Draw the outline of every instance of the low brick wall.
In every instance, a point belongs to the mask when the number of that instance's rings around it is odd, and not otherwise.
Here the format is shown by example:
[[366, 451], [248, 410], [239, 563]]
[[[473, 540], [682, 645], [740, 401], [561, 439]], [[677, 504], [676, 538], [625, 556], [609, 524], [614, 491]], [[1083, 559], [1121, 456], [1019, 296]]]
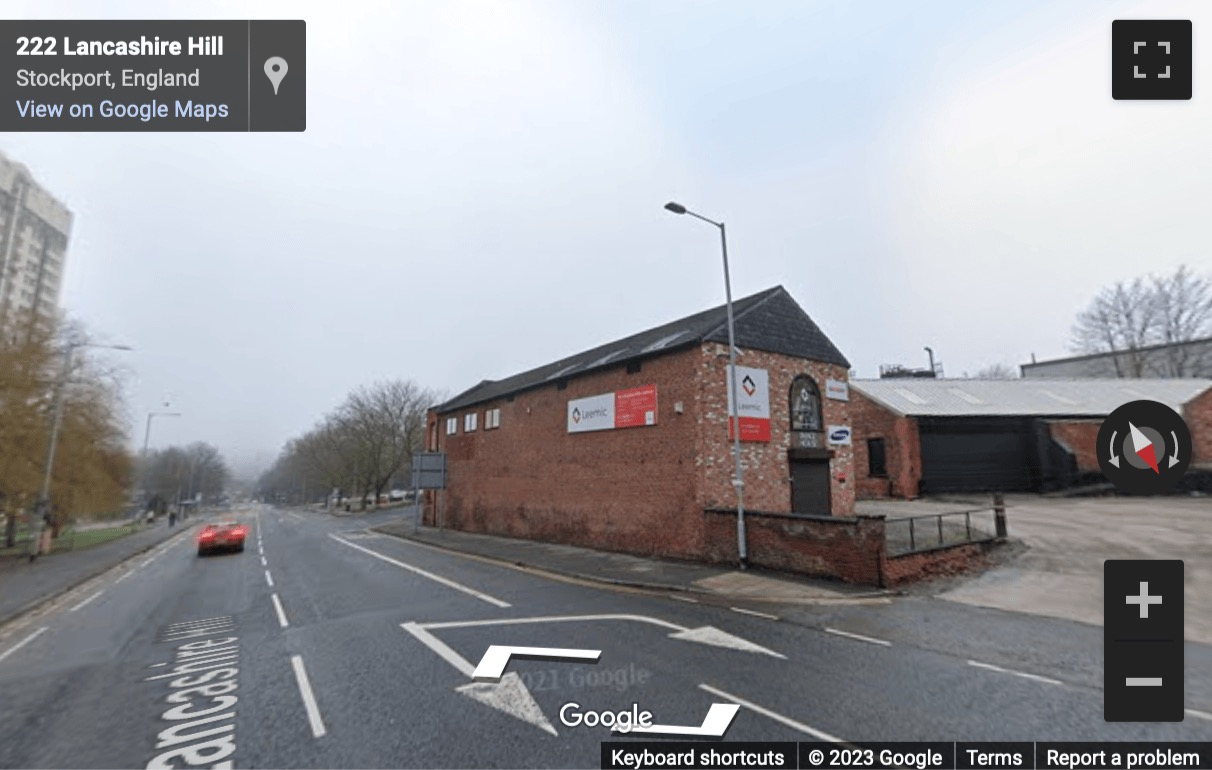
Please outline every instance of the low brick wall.
[[987, 541], [982, 543], [966, 543], [951, 545], [929, 550], [887, 557], [885, 561], [885, 574], [888, 587], [913, 582], [927, 578], [961, 574], [980, 564], [985, 553], [996, 543]]
[[[750, 565], [816, 577], [826, 577], [854, 584], [889, 587], [934, 577], [960, 574], [980, 565], [984, 556], [998, 542], [962, 543], [894, 556], [887, 556], [885, 517], [879, 516], [835, 517], [763, 512], [745, 512], [748, 558]], [[737, 559], [736, 514], [733, 510], [711, 509], [704, 512], [707, 542], [705, 558], [712, 563], [735, 563]]]
[[[884, 585], [883, 566], [885, 550], [884, 516], [835, 517], [777, 513], [746, 512], [748, 563], [756, 566], [813, 576], [833, 578], [864, 585]], [[736, 511], [710, 509], [705, 512], [706, 560], [717, 563], [737, 562]]]

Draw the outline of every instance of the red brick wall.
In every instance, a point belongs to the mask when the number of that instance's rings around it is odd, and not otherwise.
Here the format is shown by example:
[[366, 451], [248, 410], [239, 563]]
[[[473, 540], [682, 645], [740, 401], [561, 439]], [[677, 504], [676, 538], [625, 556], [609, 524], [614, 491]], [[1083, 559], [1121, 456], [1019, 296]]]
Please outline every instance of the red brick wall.
[[[446, 415], [437, 416], [439, 445], [448, 455], [448, 490], [437, 496], [436, 508], [444, 508], [444, 527], [588, 546], [596, 548], [675, 557], [697, 557], [702, 549], [702, 517], [695, 486], [698, 461], [695, 370], [700, 354], [698, 347], [643, 362], [641, 372], [629, 375], [623, 366], [570, 380], [564, 391], [551, 386], [517, 395], [512, 402], [500, 400], [456, 412], [460, 431], [451, 437], [445, 434]], [[567, 433], [567, 401], [653, 383], [658, 387], [657, 425], [575, 434]], [[500, 428], [484, 431], [486, 409], [501, 408]], [[478, 429], [470, 434], [463, 433], [464, 417], [470, 410], [478, 412]], [[676, 415], [674, 405], [682, 401], [685, 413]]]
[[[792, 381], [798, 374], [808, 374], [815, 380], [821, 396], [824, 425], [851, 425], [848, 403], [825, 397], [827, 379], [849, 381], [846, 368], [760, 351], [744, 350], [737, 363], [741, 367], [767, 369], [769, 376], [772, 432], [770, 443], [742, 442], [746, 507], [769, 512], [791, 512], [791, 471], [787, 452], [792, 445], [790, 426], [790, 390]], [[699, 509], [735, 507], [736, 497], [732, 483], [734, 464], [727, 426], [727, 345], [709, 343], [702, 347], [697, 369], [700, 387], [697, 396], [699, 463]], [[830, 461], [832, 514], [848, 516], [854, 513], [854, 463], [852, 446], [837, 446]]]
[[[745, 515], [748, 557], [751, 565], [808, 575], [828, 577], [865, 585], [882, 585], [883, 579], [885, 525], [883, 517], [819, 517], [753, 513]], [[715, 563], [736, 563], [737, 557], [736, 516], [732, 513], [707, 511], [705, 515], [708, 546], [706, 558]]]
[[1212, 388], [1187, 404], [1182, 412], [1192, 437], [1192, 462], [1203, 465], [1212, 465]]
[[895, 556], [885, 559], [885, 574], [887, 585], [891, 586], [903, 584], [926, 578], [962, 574], [982, 565], [985, 554], [991, 546], [986, 543], [967, 543], [934, 550]]
[[[854, 425], [854, 460], [858, 477], [857, 488], [860, 498], [896, 497], [910, 499], [917, 498], [921, 473], [920, 442], [916, 420], [898, 414], [864, 395], [855, 388], [851, 388], [850, 409]], [[887, 476], [882, 478], [869, 476], [867, 440], [872, 438], [884, 438]]]
[[1102, 420], [1071, 420], [1069, 421], [1049, 421], [1049, 430], [1051, 437], [1070, 449], [1075, 455], [1079, 472], [1100, 471], [1096, 449], [1098, 432], [1102, 424]]

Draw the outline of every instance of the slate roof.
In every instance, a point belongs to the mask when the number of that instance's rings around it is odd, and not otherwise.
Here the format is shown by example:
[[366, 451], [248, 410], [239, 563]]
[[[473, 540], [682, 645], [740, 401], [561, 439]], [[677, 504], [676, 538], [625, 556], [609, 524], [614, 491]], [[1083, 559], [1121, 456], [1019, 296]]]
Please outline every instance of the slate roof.
[[[581, 375], [637, 360], [652, 358], [706, 342], [728, 343], [726, 305], [716, 307], [583, 352], [502, 380], [485, 380], [435, 408], [437, 413], [446, 413]], [[759, 293], [733, 302], [736, 342], [739, 348], [779, 353], [850, 368], [849, 362], [781, 285]]]
[[850, 380], [851, 387], [899, 414], [910, 416], [1026, 416], [1104, 417], [1126, 402], [1144, 399], [1160, 401], [1181, 414], [1185, 404], [1212, 388], [1212, 379], [1024, 379], [1000, 380], [956, 379], [891, 379]]

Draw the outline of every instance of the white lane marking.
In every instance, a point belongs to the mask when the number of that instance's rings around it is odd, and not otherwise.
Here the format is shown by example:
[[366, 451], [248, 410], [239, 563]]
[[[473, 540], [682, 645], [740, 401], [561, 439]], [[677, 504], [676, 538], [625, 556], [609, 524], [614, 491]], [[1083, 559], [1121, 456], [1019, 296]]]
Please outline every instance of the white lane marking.
[[392, 558], [356, 544], [330, 533], [329, 537], [343, 544], [394, 565], [412, 572], [501, 608], [509, 608], [511, 604], [451, 580], [398, 560]]
[[762, 612], [747, 609], [738, 607], [730, 607], [731, 610], [740, 613], [772, 620], [780, 620], [779, 616]]
[[401, 624], [402, 628], [411, 634], [462, 673], [469, 678], [473, 677], [475, 668], [472, 664], [432, 634], [413, 621]]
[[785, 656], [737, 636], [711, 626], [705, 626], [692, 629], [653, 617], [629, 614], [602, 614], [600, 615], [566, 616], [548, 616], [525, 618], [513, 618], [472, 621], [461, 621], [430, 623], [423, 624], [423, 628], [432, 629], [543, 623], [601, 621], [632, 621], [646, 623], [673, 630], [669, 638], [699, 643], [719, 647], [769, 655], [784, 660]]
[[1185, 709], [1185, 713], [1187, 714], [1203, 720], [1212, 721], [1212, 714], [1192, 709]]
[[876, 638], [862, 635], [833, 628], [825, 627], [825, 632], [839, 636], [882, 646], [891, 646], [891, 642]]
[[646, 616], [629, 614], [601, 614], [597, 615], [567, 616], [547, 616], [524, 618], [509, 618], [467, 621], [457, 621], [430, 623], [423, 624], [425, 629], [457, 628], [502, 625], [532, 624], [537, 623], [619, 620], [628, 620], [656, 625], [679, 632], [688, 631], [687, 627], [659, 619]]
[[297, 682], [305, 707], [314, 737], [321, 738], [327, 733], [301, 657], [297, 655], [292, 655], [291, 660]]
[[3, 653], [0, 653], [0, 661], [2, 661], [30, 642], [41, 634], [46, 631], [48, 627], [43, 626], [29, 636]]
[[280, 600], [278, 594], [274, 593], [271, 597], [274, 604], [280, 625], [283, 628], [288, 627], [288, 622], [286, 617]]
[[670, 598], [680, 601], [688, 603], [699, 603], [697, 599], [690, 597], [683, 596], [675, 594], [671, 594]]
[[844, 740], [760, 706], [734, 695], [706, 684], [700, 684], [699, 688], [716, 696], [730, 700], [737, 704], [766, 717], [811, 736], [821, 740], [838, 743], [844, 743]]
[[93, 594], [72, 607], [69, 611], [74, 612], [80, 609], [99, 597], [104, 593], [104, 589], [102, 589]]
[[263, 567], [267, 567], [267, 562], [266, 558], [262, 555], [261, 558], [261, 562]]
[[967, 664], [971, 666], [987, 670], [1015, 675], [1024, 678], [1036, 681], [1057, 685], [1063, 685], [1062, 681], [1039, 675], [1008, 669], [994, 665], [971, 660], [966, 660]]
[[274, 583], [271, 575], [268, 569], [265, 572], [265, 576], [267, 583], [270, 587], [274, 587]]
[[150, 564], [158, 557], [159, 553], [155, 553], [144, 561], [142, 563], [140, 566], [146, 566]]
[[114, 583], [115, 585], [122, 582], [132, 574], [136, 568], [132, 568], [126, 572], [115, 580]]

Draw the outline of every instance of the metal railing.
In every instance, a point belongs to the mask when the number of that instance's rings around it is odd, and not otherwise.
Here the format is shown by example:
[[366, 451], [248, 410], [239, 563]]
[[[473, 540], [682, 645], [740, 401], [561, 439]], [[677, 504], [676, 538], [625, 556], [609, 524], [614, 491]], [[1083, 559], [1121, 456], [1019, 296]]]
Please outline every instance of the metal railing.
[[927, 514], [896, 518], [888, 518], [885, 523], [886, 545], [888, 555], [893, 556], [963, 544], [991, 541], [999, 537], [998, 517], [997, 508], [978, 509]]

